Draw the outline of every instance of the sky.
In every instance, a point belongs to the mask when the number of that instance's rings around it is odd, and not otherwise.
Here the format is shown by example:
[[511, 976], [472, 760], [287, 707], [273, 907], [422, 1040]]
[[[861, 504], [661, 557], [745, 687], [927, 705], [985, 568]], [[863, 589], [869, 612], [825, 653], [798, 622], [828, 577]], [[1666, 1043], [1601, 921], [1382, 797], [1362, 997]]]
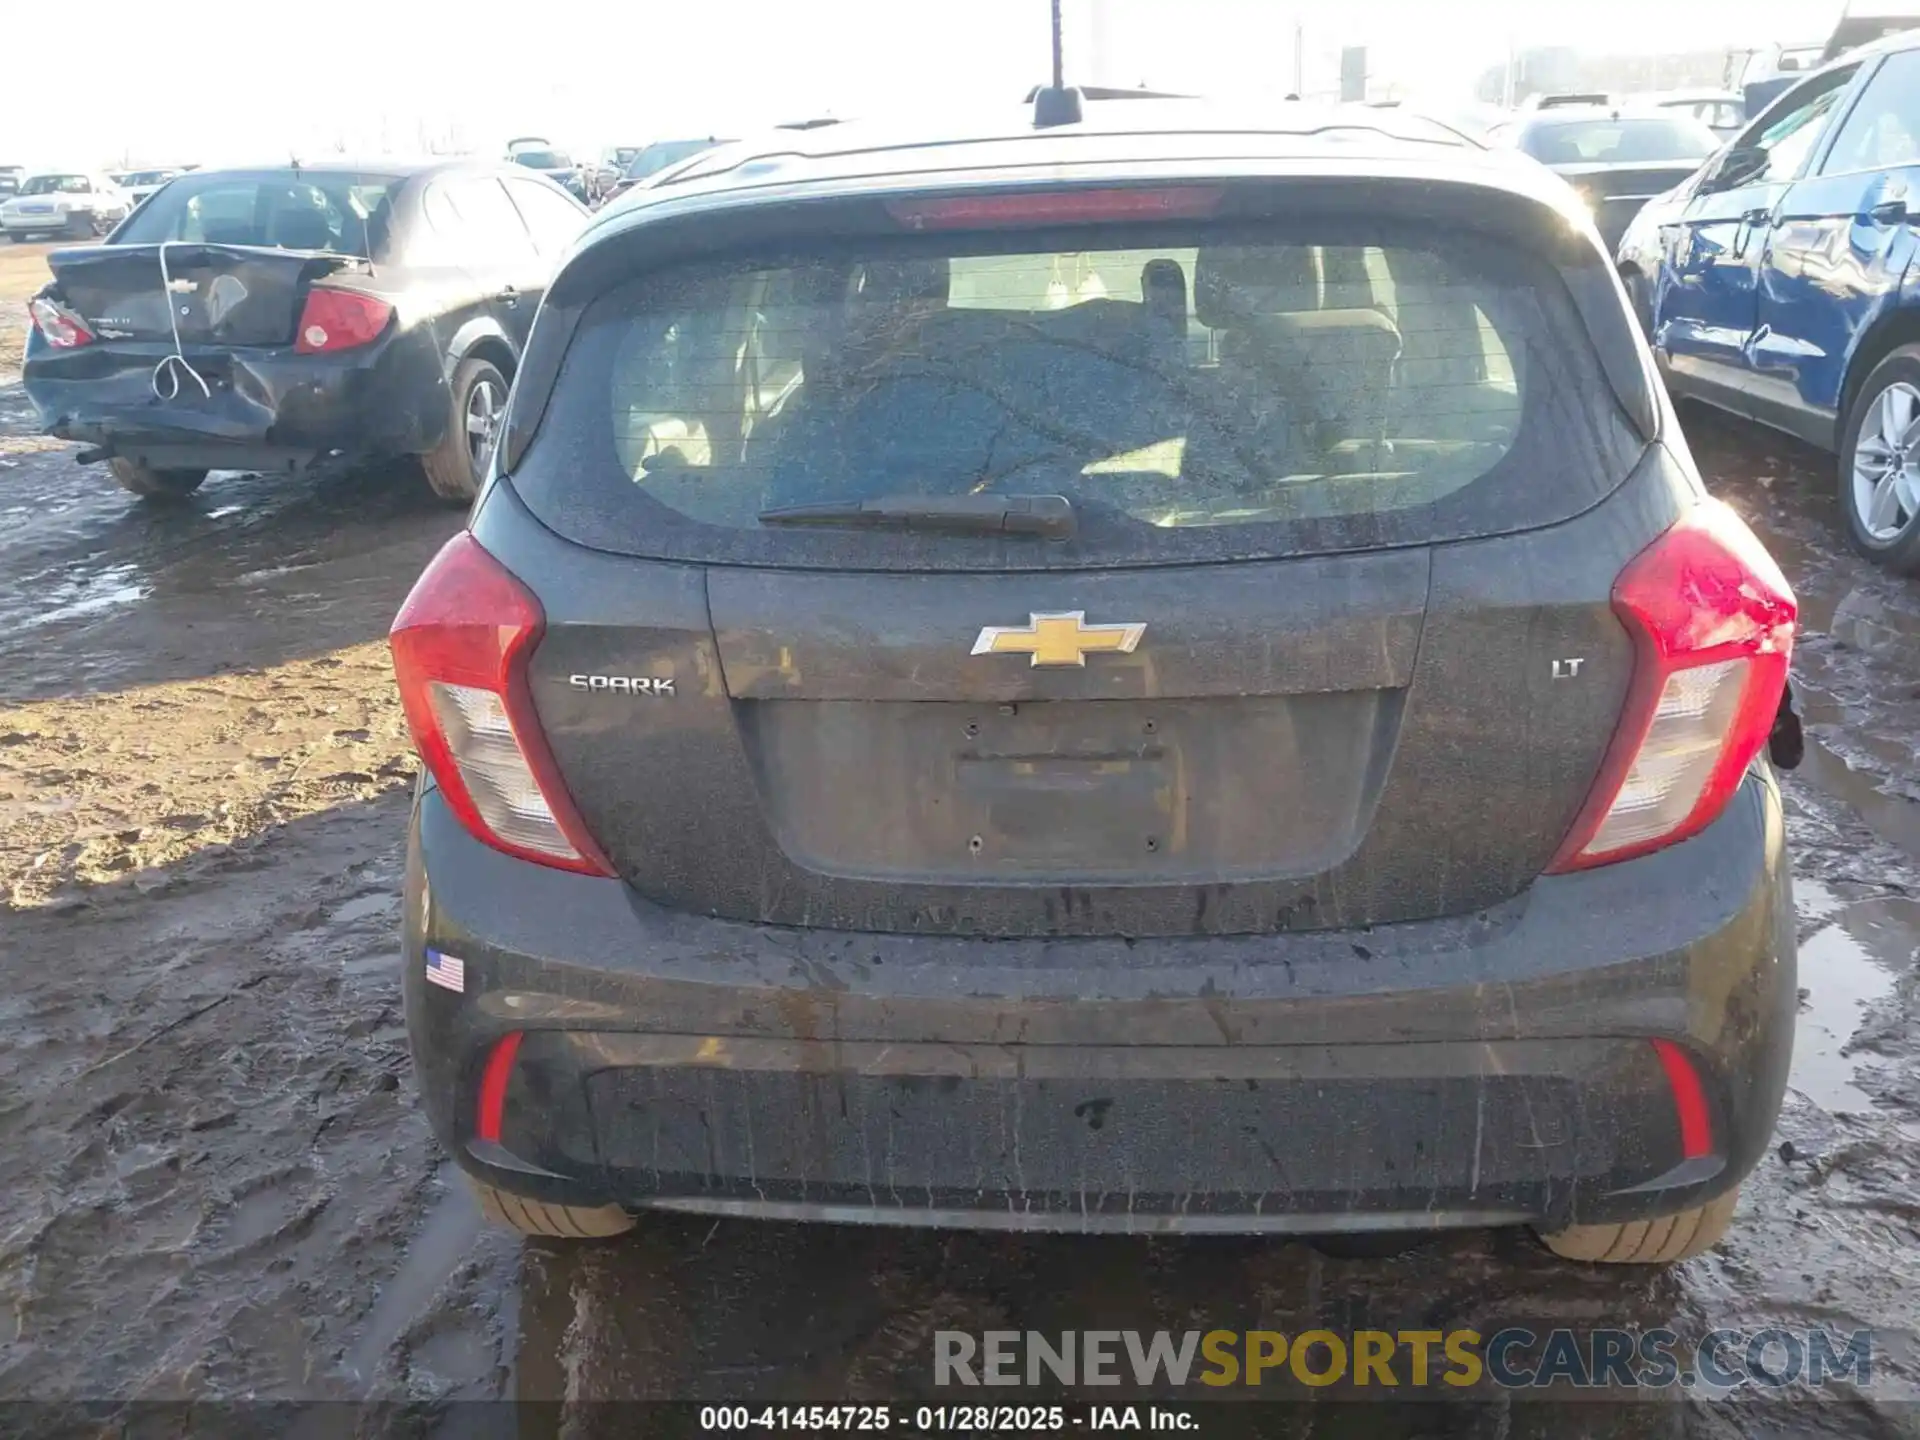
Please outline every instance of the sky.
[[[1018, 97], [1049, 72], [1048, 0], [659, 0], [624, 8], [601, 1], [383, 0], [378, 5], [310, 7], [284, 3], [181, 8], [145, 0], [88, 0], [85, 28], [110, 40], [111, 64], [30, 63], [30, 57], [74, 55], [73, 18], [49, 0], [25, 0], [8, 19], [6, 106], [0, 113], [0, 162], [45, 166], [249, 162], [448, 147], [497, 152], [510, 136], [537, 134], [577, 151], [703, 134], [731, 134], [805, 116], [926, 115]], [[1465, 97], [1480, 73], [1515, 47], [1556, 44], [1609, 53], [1707, 49], [1823, 39], [1840, 5], [1828, 0], [1127, 0], [1064, 0], [1068, 80], [1276, 98], [1292, 86], [1296, 25], [1311, 69], [1325, 70], [1343, 45], [1368, 45], [1370, 72], [1436, 98]]]

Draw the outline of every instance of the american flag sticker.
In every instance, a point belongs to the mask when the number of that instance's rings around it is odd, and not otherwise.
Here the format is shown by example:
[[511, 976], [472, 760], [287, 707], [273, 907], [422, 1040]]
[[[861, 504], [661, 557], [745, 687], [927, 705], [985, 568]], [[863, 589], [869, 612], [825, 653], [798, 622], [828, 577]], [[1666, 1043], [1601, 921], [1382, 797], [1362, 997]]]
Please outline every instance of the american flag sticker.
[[425, 977], [427, 981], [457, 993], [464, 993], [464, 961], [455, 957], [428, 948], [426, 954]]

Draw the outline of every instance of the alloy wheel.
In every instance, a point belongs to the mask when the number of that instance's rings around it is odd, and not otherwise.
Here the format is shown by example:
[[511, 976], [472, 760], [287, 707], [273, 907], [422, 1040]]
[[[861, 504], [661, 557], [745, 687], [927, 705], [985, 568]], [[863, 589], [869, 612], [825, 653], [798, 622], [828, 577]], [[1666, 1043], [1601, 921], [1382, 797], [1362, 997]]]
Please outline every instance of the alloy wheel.
[[467, 400], [465, 418], [468, 450], [475, 484], [483, 479], [496, 439], [505, 397], [490, 378], [480, 378], [470, 389]]
[[1906, 381], [1895, 381], [1875, 396], [1862, 423], [1854, 446], [1850, 500], [1864, 536], [1881, 545], [1896, 540], [1920, 513], [1920, 391]]

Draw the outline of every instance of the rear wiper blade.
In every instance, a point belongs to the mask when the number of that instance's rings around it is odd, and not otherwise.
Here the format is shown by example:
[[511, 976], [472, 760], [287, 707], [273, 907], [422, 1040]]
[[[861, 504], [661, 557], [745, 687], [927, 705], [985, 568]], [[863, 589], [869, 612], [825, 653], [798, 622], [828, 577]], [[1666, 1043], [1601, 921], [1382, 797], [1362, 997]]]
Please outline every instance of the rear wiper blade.
[[1061, 495], [1010, 495], [978, 494], [940, 497], [912, 495], [883, 496], [859, 501], [839, 501], [775, 508], [760, 512], [757, 519], [765, 525], [900, 529], [949, 533], [1022, 535], [1066, 539], [1075, 534], [1075, 514], [1069, 501]]

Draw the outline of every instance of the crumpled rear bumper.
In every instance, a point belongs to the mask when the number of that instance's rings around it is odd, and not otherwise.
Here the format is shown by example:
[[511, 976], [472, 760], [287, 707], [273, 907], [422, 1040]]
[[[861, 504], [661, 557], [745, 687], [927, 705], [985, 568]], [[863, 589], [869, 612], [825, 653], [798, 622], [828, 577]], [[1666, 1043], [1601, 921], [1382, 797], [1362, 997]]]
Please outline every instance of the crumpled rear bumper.
[[176, 364], [155, 389], [155, 371], [174, 351], [165, 343], [113, 342], [57, 352], [37, 335], [30, 338], [23, 383], [47, 433], [95, 447], [91, 460], [123, 455], [157, 467], [272, 468], [301, 465], [335, 452], [364, 455], [424, 453], [440, 441], [450, 420], [449, 386], [433, 338], [426, 329], [403, 330], [369, 346], [336, 355], [298, 355], [289, 347], [185, 348], [184, 358], [207, 383], [208, 394]]

